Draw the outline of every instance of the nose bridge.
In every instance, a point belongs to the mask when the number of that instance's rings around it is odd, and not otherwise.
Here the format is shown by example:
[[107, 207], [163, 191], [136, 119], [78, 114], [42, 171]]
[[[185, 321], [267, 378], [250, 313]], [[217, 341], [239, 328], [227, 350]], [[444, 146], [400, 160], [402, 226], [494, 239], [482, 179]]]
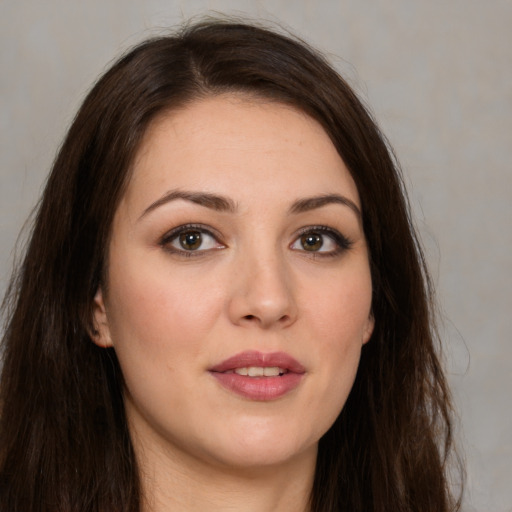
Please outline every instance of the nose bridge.
[[233, 281], [230, 311], [234, 323], [253, 324], [266, 328], [274, 326], [286, 326], [295, 321], [296, 315], [296, 306], [293, 285], [293, 279], [284, 253], [279, 244], [272, 241], [265, 237], [258, 237], [253, 243], [249, 244], [237, 254], [236, 269]]

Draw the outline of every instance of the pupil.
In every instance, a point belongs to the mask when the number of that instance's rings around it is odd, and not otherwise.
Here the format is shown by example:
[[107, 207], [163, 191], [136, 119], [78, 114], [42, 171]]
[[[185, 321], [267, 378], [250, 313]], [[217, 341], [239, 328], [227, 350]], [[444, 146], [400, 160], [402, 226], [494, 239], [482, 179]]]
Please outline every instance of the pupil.
[[322, 238], [320, 234], [315, 233], [311, 233], [302, 236], [301, 239], [302, 244], [305, 250], [311, 251], [315, 251], [321, 248], [323, 244]]
[[194, 231], [190, 232], [182, 233], [179, 238], [181, 246], [185, 249], [189, 250], [193, 250], [198, 248], [201, 244], [202, 240], [200, 232]]

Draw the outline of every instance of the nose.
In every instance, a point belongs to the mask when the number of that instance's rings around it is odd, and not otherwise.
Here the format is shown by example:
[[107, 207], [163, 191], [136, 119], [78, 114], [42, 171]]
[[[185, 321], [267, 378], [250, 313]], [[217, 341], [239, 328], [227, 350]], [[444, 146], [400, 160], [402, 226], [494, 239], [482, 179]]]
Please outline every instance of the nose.
[[242, 326], [258, 326], [263, 329], [284, 328], [293, 324], [297, 318], [297, 308], [292, 277], [282, 257], [275, 253], [266, 255], [254, 254], [250, 257], [241, 257], [237, 267], [233, 272], [231, 292], [228, 307], [228, 313], [232, 323]]

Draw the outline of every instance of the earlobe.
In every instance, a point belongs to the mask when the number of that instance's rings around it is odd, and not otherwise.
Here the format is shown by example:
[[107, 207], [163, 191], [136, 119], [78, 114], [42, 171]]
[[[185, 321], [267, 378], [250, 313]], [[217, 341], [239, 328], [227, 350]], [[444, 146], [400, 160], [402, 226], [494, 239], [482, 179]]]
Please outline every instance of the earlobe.
[[363, 331], [363, 344], [367, 343], [370, 339], [372, 335], [374, 329], [375, 321], [373, 314], [374, 313], [370, 313]]
[[89, 333], [93, 342], [100, 347], [107, 348], [113, 346], [108, 323], [108, 318], [103, 295], [102, 289], [98, 288], [93, 301], [93, 317], [92, 319], [93, 331]]

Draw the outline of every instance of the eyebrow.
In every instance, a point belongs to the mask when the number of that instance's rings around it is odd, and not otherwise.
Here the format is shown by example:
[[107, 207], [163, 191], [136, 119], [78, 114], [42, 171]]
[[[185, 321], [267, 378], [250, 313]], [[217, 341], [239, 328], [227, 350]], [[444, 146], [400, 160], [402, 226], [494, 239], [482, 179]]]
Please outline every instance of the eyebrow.
[[237, 208], [235, 202], [228, 198], [209, 193], [178, 190], [173, 190], [168, 192], [145, 209], [140, 218], [145, 216], [152, 211], [165, 204], [179, 199], [187, 201], [221, 212], [235, 212]]
[[359, 219], [363, 218], [361, 212], [358, 206], [350, 199], [344, 196], [337, 194], [328, 194], [326, 195], [322, 195], [301, 199], [293, 203], [290, 209], [290, 213], [296, 214], [305, 212], [331, 204], [340, 204], [349, 207], [356, 215]]
[[[179, 190], [171, 190], [158, 199], [146, 208], [140, 217], [139, 220], [162, 205], [177, 200], [185, 200], [216, 211], [232, 213], [236, 212], [237, 206], [235, 202], [229, 198], [209, 193]], [[337, 194], [326, 194], [297, 200], [291, 206], [289, 210], [289, 214], [298, 214], [313, 210], [331, 204], [338, 204], [349, 207], [356, 215], [360, 220], [361, 216], [361, 212], [357, 205], [347, 197]]]

